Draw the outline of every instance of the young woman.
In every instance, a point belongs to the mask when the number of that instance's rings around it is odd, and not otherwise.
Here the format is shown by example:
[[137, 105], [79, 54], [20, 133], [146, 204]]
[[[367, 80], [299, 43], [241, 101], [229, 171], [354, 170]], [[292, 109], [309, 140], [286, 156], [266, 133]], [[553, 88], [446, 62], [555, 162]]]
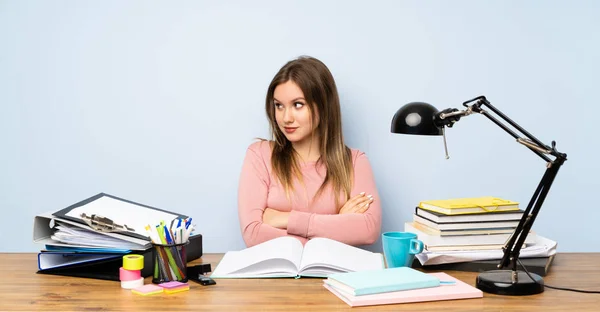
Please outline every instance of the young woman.
[[314, 237], [325, 237], [352, 245], [372, 244], [378, 239], [381, 229], [381, 207], [371, 167], [365, 153], [346, 147], [343, 139], [339, 98], [334, 79], [328, 68], [319, 60], [309, 57], [301, 57], [285, 64], [274, 77], [268, 88], [266, 99], [266, 111], [273, 137], [272, 141], [261, 141], [251, 144], [247, 150], [241, 173], [238, 194], [239, 219], [244, 241], [248, 247], [282, 236], [294, 236], [304, 243]]

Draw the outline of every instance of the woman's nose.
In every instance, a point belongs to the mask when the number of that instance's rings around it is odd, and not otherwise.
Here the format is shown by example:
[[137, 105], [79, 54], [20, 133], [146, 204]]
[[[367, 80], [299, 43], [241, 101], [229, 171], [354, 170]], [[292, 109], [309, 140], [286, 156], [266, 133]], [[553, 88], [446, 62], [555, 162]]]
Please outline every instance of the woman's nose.
[[294, 120], [293, 111], [290, 109], [286, 109], [284, 110], [283, 121], [286, 123], [292, 123]]

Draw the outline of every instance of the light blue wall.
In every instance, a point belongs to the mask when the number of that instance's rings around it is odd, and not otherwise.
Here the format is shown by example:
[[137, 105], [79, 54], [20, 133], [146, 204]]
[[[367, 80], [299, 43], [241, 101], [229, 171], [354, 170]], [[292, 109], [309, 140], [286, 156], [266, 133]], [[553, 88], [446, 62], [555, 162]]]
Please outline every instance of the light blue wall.
[[237, 182], [245, 150], [255, 137], [268, 137], [263, 102], [267, 85], [280, 66], [296, 56], [307, 54], [324, 60], [336, 78], [342, 101], [344, 129], [348, 145], [366, 151], [374, 170], [384, 210], [383, 231], [402, 229], [419, 200], [492, 195], [518, 200], [525, 206], [545, 169], [544, 162], [482, 116], [470, 116], [448, 131], [451, 160], [445, 160], [441, 138], [392, 135], [389, 131], [391, 118], [401, 104], [418, 100], [430, 102], [440, 108], [459, 107], [462, 101], [483, 94], [496, 106], [544, 142], [557, 141], [559, 150], [569, 155], [534, 226], [535, 231], [559, 242], [559, 251], [600, 251], [600, 228], [598, 142], [595, 133], [599, 117], [598, 93], [600, 65], [600, 1], [587, 1], [15, 1], [0, 1], [0, 208], [5, 216], [0, 234], [4, 239], [0, 251], [36, 251], [42, 247], [31, 242], [33, 215], [62, 208], [100, 192], [195, 216], [208, 253], [243, 248], [236, 210]]

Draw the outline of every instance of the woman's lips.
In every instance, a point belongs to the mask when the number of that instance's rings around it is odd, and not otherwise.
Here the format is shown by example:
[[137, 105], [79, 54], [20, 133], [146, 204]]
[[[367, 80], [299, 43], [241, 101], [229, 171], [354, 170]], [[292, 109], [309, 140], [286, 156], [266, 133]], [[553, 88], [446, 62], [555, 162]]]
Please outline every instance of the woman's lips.
[[292, 133], [296, 131], [297, 127], [284, 127], [286, 133]]

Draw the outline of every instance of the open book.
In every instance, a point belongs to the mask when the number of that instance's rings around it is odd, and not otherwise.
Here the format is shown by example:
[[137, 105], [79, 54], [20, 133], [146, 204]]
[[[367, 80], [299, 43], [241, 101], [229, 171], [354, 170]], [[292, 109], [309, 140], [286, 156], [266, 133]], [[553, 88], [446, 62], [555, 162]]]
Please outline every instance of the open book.
[[325, 277], [333, 273], [350, 272], [383, 269], [384, 264], [382, 255], [351, 246], [326, 238], [313, 238], [304, 245], [297, 239], [292, 237], [280, 237], [240, 251], [231, 251], [226, 253], [210, 277], [217, 278], [256, 278], [297, 277], [303, 276], [312, 277]]

